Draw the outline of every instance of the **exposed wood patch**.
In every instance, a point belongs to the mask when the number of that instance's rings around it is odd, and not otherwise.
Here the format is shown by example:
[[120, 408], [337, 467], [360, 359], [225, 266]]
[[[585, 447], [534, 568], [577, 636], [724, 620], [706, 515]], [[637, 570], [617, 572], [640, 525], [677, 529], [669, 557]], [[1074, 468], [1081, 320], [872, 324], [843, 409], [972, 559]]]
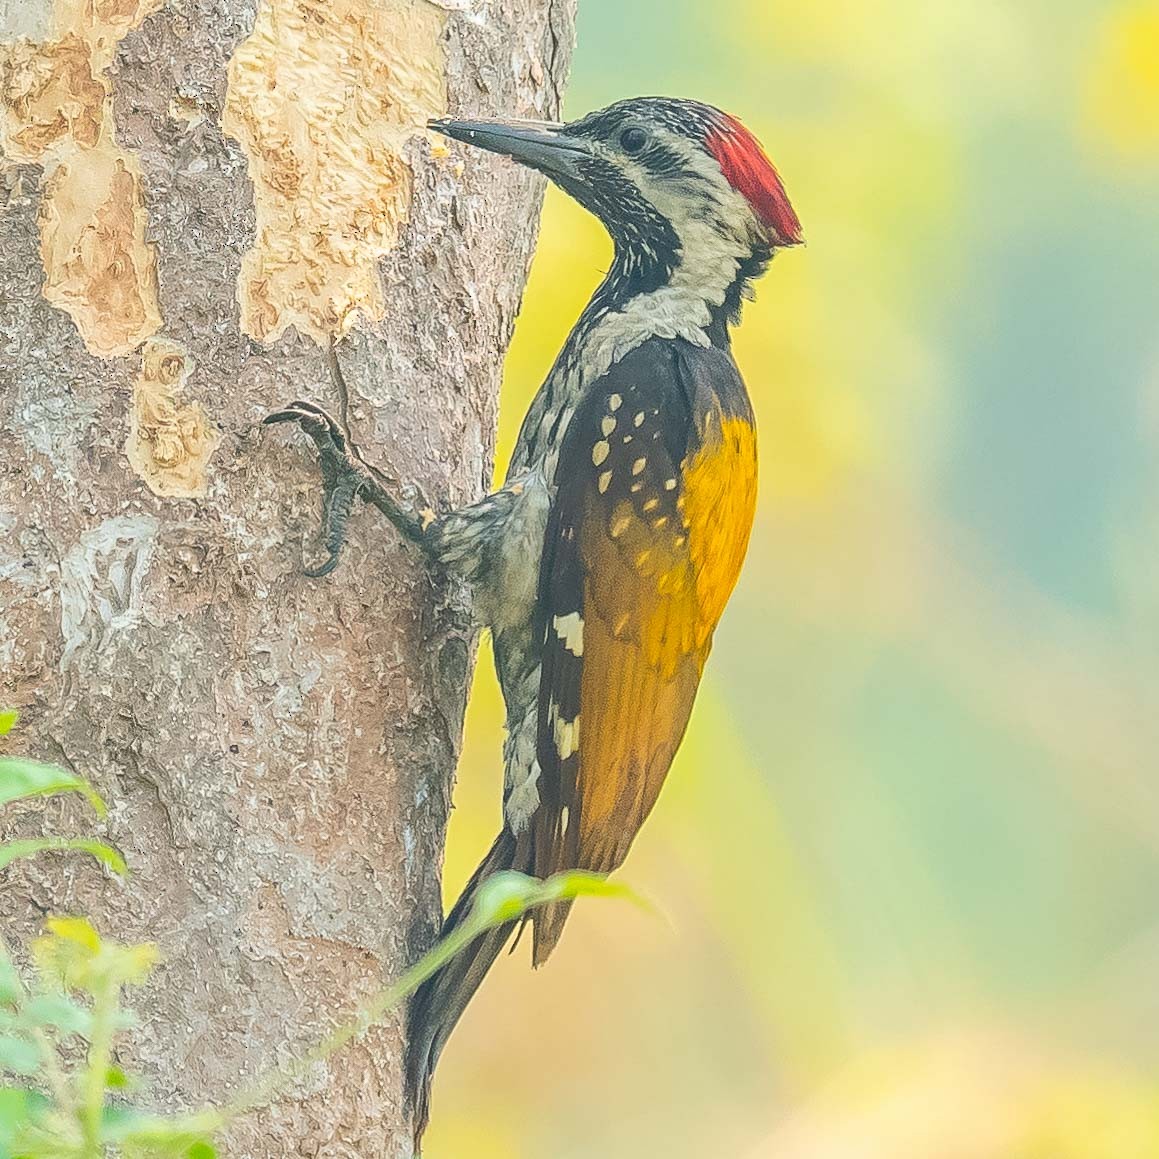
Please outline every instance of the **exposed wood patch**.
[[145, 240], [146, 218], [139, 170], [134, 157], [115, 144], [108, 70], [120, 40], [162, 4], [163, 0], [56, 0], [50, 11], [51, 38], [38, 42], [23, 37], [0, 43], [0, 144], [10, 161], [41, 163], [46, 169], [40, 213], [41, 254], [45, 270], [44, 297], [70, 314], [90, 352], [108, 358], [129, 353], [160, 328], [154, 248]]
[[193, 365], [182, 346], [165, 338], [152, 338], [142, 349], [142, 369], [134, 385], [129, 434], [124, 450], [134, 470], [158, 496], [177, 498], [204, 497], [207, 485], [206, 467], [220, 440], [220, 434], [210, 423], [200, 404], [183, 402], [181, 396]]
[[442, 34], [446, 15], [425, 0], [263, 0], [252, 33], [233, 56], [223, 125], [247, 152], [257, 211], [257, 238], [243, 265], [238, 288], [243, 330], [256, 340], [273, 341], [291, 325], [322, 343], [349, 330], [360, 313], [371, 320], [383, 317], [384, 301], [376, 261], [395, 245], [411, 205], [412, 175], [401, 153], [408, 138], [422, 131], [428, 118], [442, 114], [446, 105]]

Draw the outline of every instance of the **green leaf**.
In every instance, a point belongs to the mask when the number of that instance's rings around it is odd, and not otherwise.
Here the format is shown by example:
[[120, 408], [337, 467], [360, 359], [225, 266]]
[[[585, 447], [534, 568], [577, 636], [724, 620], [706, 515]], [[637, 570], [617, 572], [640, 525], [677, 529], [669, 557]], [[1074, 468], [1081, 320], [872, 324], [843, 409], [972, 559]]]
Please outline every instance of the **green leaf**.
[[46, 922], [48, 934], [34, 939], [29, 946], [40, 975], [66, 987], [88, 988], [93, 978], [95, 964], [102, 950], [102, 942], [95, 929], [84, 918], [54, 917]]
[[105, 1105], [101, 1118], [101, 1141], [125, 1159], [216, 1159], [217, 1153], [209, 1139], [224, 1126], [220, 1113], [211, 1109], [190, 1114], [180, 1114], [168, 1117], [151, 1114], [127, 1106]]
[[513, 872], [497, 873], [482, 883], [476, 897], [472, 914], [473, 922], [480, 928], [495, 926], [517, 919], [530, 910], [543, 905], [572, 900], [581, 896], [599, 896], [629, 900], [651, 912], [652, 907], [627, 886], [610, 880], [604, 875], [578, 870], [558, 874], [544, 880]]
[[493, 875], [484, 881], [480, 886], [474, 902], [473, 915], [477, 921], [488, 926], [501, 924], [519, 918], [534, 902], [535, 895], [541, 884], [538, 880], [516, 872], [501, 872]]
[[[48, 934], [32, 940], [30, 948], [38, 969], [43, 976], [56, 981], [66, 988], [77, 988], [91, 993], [106, 992], [110, 985], [116, 987], [143, 982], [159, 958], [157, 948], [153, 944], [126, 945], [110, 940], [102, 940], [90, 923], [83, 918], [69, 917], [52, 917], [46, 923]], [[114, 1018], [118, 1014], [114, 1008], [109, 1015]]]
[[4, 868], [13, 861], [48, 851], [76, 851], [88, 853], [119, 875], [126, 876], [128, 872], [126, 864], [119, 852], [106, 843], [92, 839], [47, 837], [41, 838], [17, 840], [0, 844], [0, 869]]
[[13, 1035], [0, 1035], [0, 1068], [19, 1074], [32, 1074], [37, 1070], [40, 1062], [40, 1053], [35, 1044], [24, 1038]]
[[121, 1067], [111, 1066], [106, 1070], [105, 1085], [106, 1089], [115, 1090], [122, 1090], [126, 1088], [130, 1085], [130, 1079]]
[[0, 1005], [14, 1003], [23, 993], [23, 987], [12, 963], [6, 953], [0, 953]]
[[18, 1138], [33, 1121], [47, 1106], [47, 1100], [37, 1092], [13, 1087], [0, 1088], [0, 1159], [8, 1159], [12, 1148], [17, 1142]]
[[17, 722], [19, 718], [19, 713], [15, 710], [0, 710], [0, 736], [6, 735], [10, 732]]
[[652, 904], [624, 883], [609, 879], [607, 875], [580, 870], [572, 870], [555, 875], [543, 881], [543, 894], [549, 900], [566, 900], [585, 896], [602, 897], [628, 901], [647, 911], [655, 912]]
[[31, 1092], [20, 1088], [5, 1087], [0, 1089], [0, 1144], [9, 1144], [16, 1130], [31, 1117], [32, 1109]]
[[105, 944], [114, 951], [109, 969], [119, 984], [139, 984], [144, 982], [160, 958], [160, 952], [154, 944], [123, 945], [116, 943]]
[[47, 918], [46, 925], [51, 937], [81, 948], [86, 954], [95, 955], [102, 949], [102, 942], [99, 934], [87, 919], [79, 917], [54, 917]]
[[176, 1159], [215, 1159], [216, 1151], [209, 1141], [211, 1135], [223, 1125], [219, 1115], [211, 1111], [168, 1118], [138, 1113], [131, 1110], [108, 1108], [104, 1117], [102, 1135], [105, 1142], [116, 1146], [127, 1155], [157, 1157], [164, 1156]]
[[32, 999], [23, 1006], [23, 1014], [26, 1021], [32, 1025], [39, 1027], [51, 1026], [66, 1034], [76, 1034], [87, 1035], [90, 1029], [92, 1018], [89, 1010], [58, 994], [45, 994]]
[[13, 1100], [13, 1120], [11, 1134], [6, 1137], [3, 1132], [3, 1116], [0, 1112], [0, 1159], [92, 1159], [93, 1152], [82, 1144], [78, 1138], [73, 1116], [56, 1108], [38, 1092], [16, 1092], [26, 1095], [26, 1100]]
[[100, 817], [106, 816], [107, 809], [102, 799], [87, 782], [55, 766], [19, 758], [0, 758], [0, 805], [29, 797], [73, 791], [83, 793]]

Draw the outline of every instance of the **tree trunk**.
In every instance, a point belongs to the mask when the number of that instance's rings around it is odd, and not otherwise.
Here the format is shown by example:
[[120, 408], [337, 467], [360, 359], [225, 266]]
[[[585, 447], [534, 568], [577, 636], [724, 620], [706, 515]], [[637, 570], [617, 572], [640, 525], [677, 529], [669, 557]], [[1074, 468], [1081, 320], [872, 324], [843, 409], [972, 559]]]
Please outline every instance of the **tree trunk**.
[[[316, 555], [321, 482], [312, 445], [259, 419], [297, 396], [343, 411], [365, 453], [442, 504], [475, 500], [489, 482], [499, 378], [536, 234], [541, 180], [503, 162], [433, 145], [416, 127], [441, 111], [555, 117], [571, 48], [573, 0], [41, 0], [0, 1], [0, 703], [25, 713], [11, 746], [90, 776], [112, 805], [104, 834], [124, 851], [134, 875], [124, 886], [82, 859], [44, 858], [11, 877], [2, 903], [8, 927], [30, 933], [44, 910], [84, 913], [112, 937], [159, 942], [165, 964], [134, 1001], [141, 1020], [127, 1047], [155, 1105], [172, 1108], [227, 1097], [240, 1081], [312, 1042], [430, 944], [440, 916], [439, 864], [474, 645], [460, 592], [444, 589], [373, 510], [356, 513], [342, 565], [324, 581], [302, 575]], [[408, 1155], [397, 1019], [318, 1068], [294, 1096], [234, 1127], [226, 1150], [239, 1157]], [[72, 800], [22, 812], [21, 829], [100, 830]], [[326, 343], [339, 336], [348, 400], [327, 374]]]

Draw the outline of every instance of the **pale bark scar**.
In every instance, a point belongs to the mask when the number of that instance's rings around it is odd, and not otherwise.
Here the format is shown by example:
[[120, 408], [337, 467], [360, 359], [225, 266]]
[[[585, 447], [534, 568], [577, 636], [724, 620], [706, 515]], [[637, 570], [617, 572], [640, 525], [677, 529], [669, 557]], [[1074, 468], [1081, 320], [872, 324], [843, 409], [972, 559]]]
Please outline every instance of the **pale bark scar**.
[[163, 4], [164, 0], [51, 0], [52, 38], [39, 42], [22, 38], [0, 43], [0, 146], [10, 161], [39, 163], [46, 167], [39, 218], [45, 299], [69, 314], [91, 354], [109, 358], [129, 353], [161, 326], [154, 247], [145, 240], [147, 220], [137, 158], [115, 142], [108, 71], [120, 40]]
[[185, 348], [167, 338], [154, 338], [147, 341], [142, 351], [142, 368], [134, 384], [129, 433], [125, 446], [125, 452], [134, 470], [157, 495], [170, 498], [192, 498], [204, 496], [207, 488], [206, 467], [222, 438], [198, 402], [182, 402], [182, 393], [192, 369], [192, 363]]
[[377, 260], [396, 245], [412, 201], [412, 172], [402, 153], [409, 138], [424, 131], [426, 120], [445, 112], [446, 94], [443, 44], [444, 13], [426, 0], [262, 0], [251, 36], [238, 47], [231, 62], [223, 128], [243, 145], [253, 183], [257, 222], [255, 243], [244, 259], [238, 286], [242, 330], [258, 341], [272, 342], [291, 326], [322, 344], [350, 330], [359, 316], [381, 320], [385, 310]]

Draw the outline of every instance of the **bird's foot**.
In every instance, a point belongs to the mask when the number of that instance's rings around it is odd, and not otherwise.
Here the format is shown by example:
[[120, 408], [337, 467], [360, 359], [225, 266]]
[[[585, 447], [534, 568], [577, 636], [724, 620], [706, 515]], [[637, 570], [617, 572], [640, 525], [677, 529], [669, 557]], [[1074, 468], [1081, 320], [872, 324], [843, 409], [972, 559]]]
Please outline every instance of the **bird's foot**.
[[305, 571], [309, 577], [322, 577], [332, 572], [337, 565], [347, 536], [347, 527], [355, 498], [360, 497], [375, 504], [397, 522], [396, 513], [401, 514], [400, 505], [390, 490], [390, 480], [364, 460], [341, 423], [320, 407], [305, 401], [295, 401], [284, 408], [268, 415], [263, 421], [266, 426], [295, 421], [315, 444], [319, 455], [324, 487], [321, 541], [327, 552], [326, 561]]

